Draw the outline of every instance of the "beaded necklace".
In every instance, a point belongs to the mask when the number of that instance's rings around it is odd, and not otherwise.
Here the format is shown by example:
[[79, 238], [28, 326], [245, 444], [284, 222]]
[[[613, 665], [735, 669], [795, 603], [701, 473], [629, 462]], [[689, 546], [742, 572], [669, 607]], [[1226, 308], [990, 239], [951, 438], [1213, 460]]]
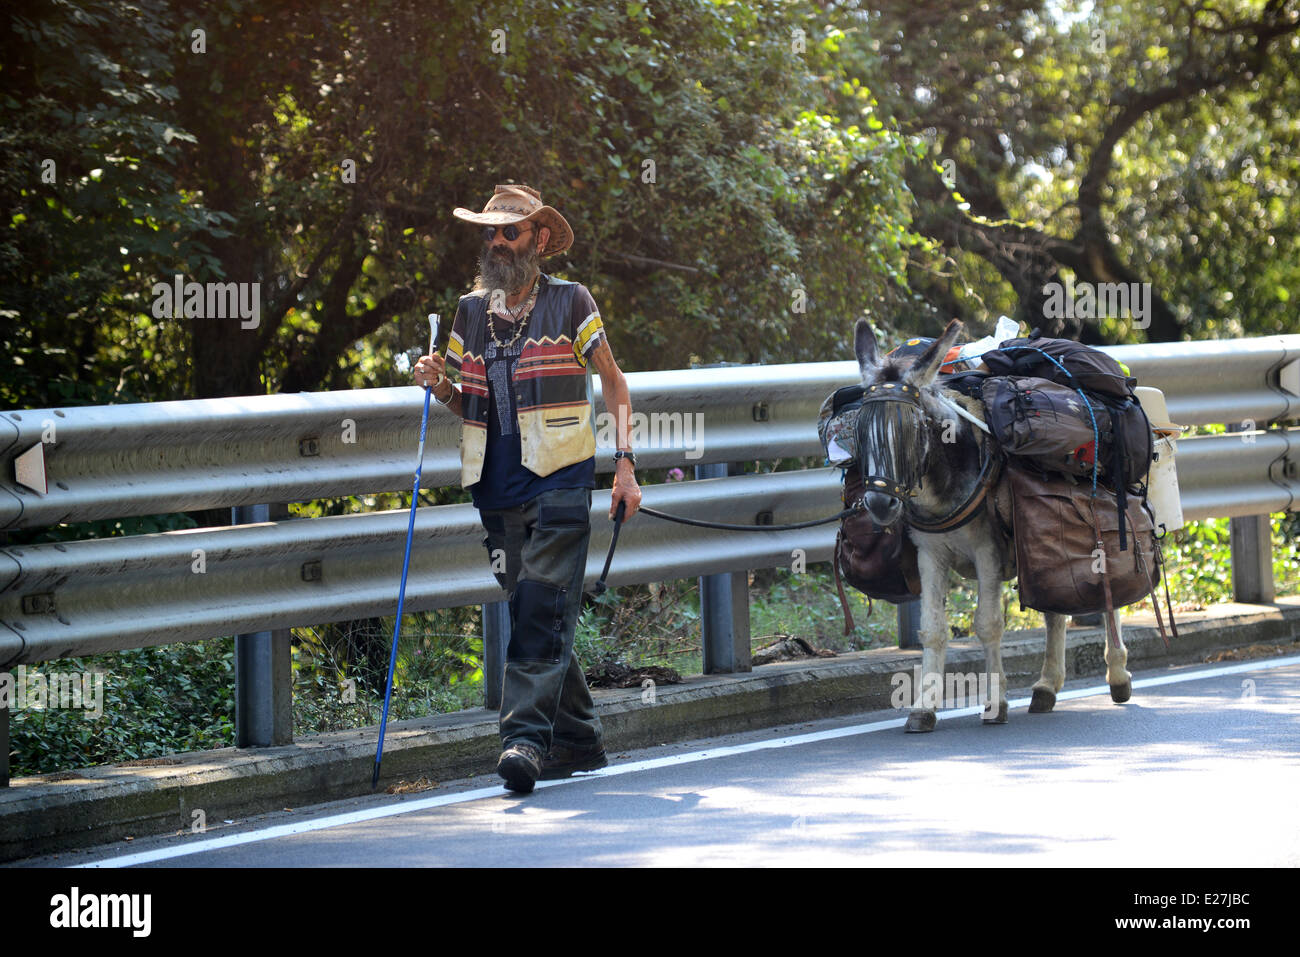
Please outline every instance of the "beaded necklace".
[[[540, 283], [535, 279], [529, 296], [524, 303], [514, 309], [504, 306], [504, 313], [489, 312], [488, 331], [495, 344], [504, 352], [515, 344], [522, 333], [527, 324], [524, 320], [529, 314], [535, 304]], [[499, 339], [495, 330], [495, 324], [492, 320], [494, 315], [499, 315], [504, 319], [515, 324], [515, 332], [508, 342], [504, 342]]]

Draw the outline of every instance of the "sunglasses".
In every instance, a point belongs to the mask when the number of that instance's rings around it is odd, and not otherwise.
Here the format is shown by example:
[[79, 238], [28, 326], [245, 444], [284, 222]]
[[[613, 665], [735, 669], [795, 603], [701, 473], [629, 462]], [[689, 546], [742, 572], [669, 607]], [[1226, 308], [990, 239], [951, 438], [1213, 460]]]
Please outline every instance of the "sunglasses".
[[483, 241], [490, 244], [494, 239], [499, 229], [502, 232], [506, 240], [512, 242], [516, 240], [519, 236], [532, 230], [521, 230], [516, 226], [512, 224], [503, 227], [485, 226], [482, 232]]

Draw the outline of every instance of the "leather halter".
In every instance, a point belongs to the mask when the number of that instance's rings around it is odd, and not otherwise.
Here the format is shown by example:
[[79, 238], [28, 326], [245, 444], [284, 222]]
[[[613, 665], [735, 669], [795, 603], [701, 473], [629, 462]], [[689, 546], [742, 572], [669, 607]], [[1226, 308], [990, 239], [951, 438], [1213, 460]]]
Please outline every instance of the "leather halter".
[[[969, 496], [946, 516], [936, 520], [920, 520], [910, 500], [917, 491], [885, 476], [863, 476], [864, 492], [873, 491], [892, 496], [902, 501], [907, 523], [913, 528], [924, 533], [936, 533], [955, 530], [970, 522], [978, 513], [989, 491], [997, 482], [1001, 475], [1003, 460], [1001, 455], [995, 453], [990, 441], [981, 442], [981, 468], [974, 487]], [[862, 400], [864, 404], [871, 402], [892, 402], [914, 406], [928, 418], [928, 414], [921, 404], [921, 391], [909, 383], [875, 383], [867, 389]]]
[[910, 526], [921, 532], [934, 533], [956, 530], [968, 523], [976, 516], [988, 493], [1001, 477], [1003, 459], [1001, 455], [995, 454], [989, 450], [989, 444], [986, 440], [983, 444], [981, 470], [974, 488], [966, 500], [947, 516], [933, 523], [917, 520], [914, 513], [909, 516], [908, 521]]

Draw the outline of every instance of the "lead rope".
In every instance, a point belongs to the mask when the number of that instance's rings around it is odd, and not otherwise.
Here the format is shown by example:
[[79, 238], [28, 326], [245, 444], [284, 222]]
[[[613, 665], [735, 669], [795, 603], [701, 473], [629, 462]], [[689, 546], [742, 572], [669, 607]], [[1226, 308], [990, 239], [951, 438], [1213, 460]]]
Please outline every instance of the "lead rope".
[[[861, 510], [861, 505], [844, 509], [832, 517], [797, 523], [774, 525], [742, 525], [708, 522], [668, 514], [643, 506], [639, 511], [660, 519], [691, 526], [722, 530], [743, 531], [778, 531], [803, 529], [842, 520]], [[625, 512], [625, 501], [620, 501], [614, 520], [615, 526], [603, 569], [599, 578], [593, 587], [592, 596], [600, 596], [607, 588], [606, 581], [612, 562]], [[838, 577], [838, 535], [836, 569]], [[841, 601], [844, 594], [841, 589]]]
[[615, 524], [610, 545], [602, 571], [598, 580], [595, 584], [592, 592], [593, 596], [599, 596], [607, 590], [606, 580], [609, 572], [616, 547], [622, 523], [624, 519], [626, 502], [620, 500], [614, 519]]
[[776, 525], [746, 525], [710, 522], [671, 515], [643, 506], [638, 511], [657, 518], [690, 526], [722, 530], [739, 531], [772, 531], [795, 530], [818, 526], [847, 518], [861, 510], [861, 506], [845, 508], [835, 515], [826, 518], [796, 523]]

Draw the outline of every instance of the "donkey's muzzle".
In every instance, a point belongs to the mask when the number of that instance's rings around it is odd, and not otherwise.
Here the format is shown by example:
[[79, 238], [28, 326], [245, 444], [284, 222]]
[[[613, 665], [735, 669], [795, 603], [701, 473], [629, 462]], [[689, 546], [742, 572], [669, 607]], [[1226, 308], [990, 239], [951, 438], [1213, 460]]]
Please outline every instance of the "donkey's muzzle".
[[892, 526], [900, 519], [903, 508], [902, 499], [891, 494], [877, 491], [865, 490], [862, 501], [867, 513], [878, 526]]

